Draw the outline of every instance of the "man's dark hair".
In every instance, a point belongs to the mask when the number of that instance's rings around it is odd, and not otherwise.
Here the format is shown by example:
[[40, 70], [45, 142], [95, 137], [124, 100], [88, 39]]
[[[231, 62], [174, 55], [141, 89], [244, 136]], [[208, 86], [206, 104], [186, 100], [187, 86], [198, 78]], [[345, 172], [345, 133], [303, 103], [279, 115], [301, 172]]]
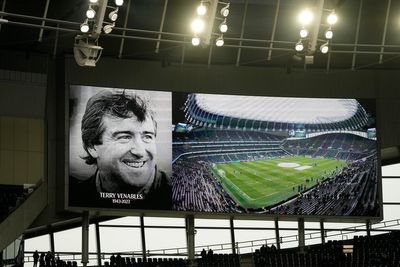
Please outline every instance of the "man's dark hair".
[[144, 122], [149, 117], [153, 120], [155, 132], [157, 128], [156, 122], [154, 119], [154, 115], [147, 102], [137, 95], [130, 95], [125, 93], [125, 91], [119, 92], [115, 92], [107, 90], [104, 90], [93, 96], [88, 100], [81, 124], [81, 128], [83, 147], [88, 155], [83, 158], [88, 165], [97, 164], [97, 160], [90, 155], [87, 148], [92, 148], [96, 145], [102, 144], [102, 136], [105, 129], [104, 128], [102, 122], [103, 117], [107, 115], [119, 118], [130, 118], [135, 116], [139, 122]]

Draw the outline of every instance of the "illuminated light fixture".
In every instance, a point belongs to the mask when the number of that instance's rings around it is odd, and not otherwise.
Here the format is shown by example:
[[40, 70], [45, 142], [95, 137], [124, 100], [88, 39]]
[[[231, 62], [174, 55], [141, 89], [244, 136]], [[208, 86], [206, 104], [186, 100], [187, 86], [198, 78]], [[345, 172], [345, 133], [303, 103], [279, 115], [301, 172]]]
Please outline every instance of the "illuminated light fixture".
[[219, 26], [219, 28], [220, 32], [225, 33], [227, 32], [228, 28], [227, 24], [226, 23], [226, 18]]
[[308, 30], [303, 28], [303, 29], [300, 30], [300, 37], [302, 38], [306, 38], [307, 37], [309, 32], [308, 31]]
[[328, 15], [327, 19], [327, 23], [330, 25], [332, 25], [336, 24], [336, 23], [338, 19], [337, 15], [333, 12], [332, 13]]
[[80, 31], [83, 33], [87, 33], [89, 30], [88, 19], [86, 19], [80, 26]]
[[103, 28], [104, 33], [107, 34], [111, 33], [111, 32], [113, 29], [115, 25], [114, 23], [112, 24], [106, 24]]
[[330, 29], [328, 29], [325, 33], [325, 37], [328, 41], [329, 40], [333, 38], [333, 31]]
[[206, 6], [202, 3], [197, 7], [196, 11], [199, 16], [204, 16], [206, 14], [207, 10]]
[[115, 4], [118, 6], [122, 6], [124, 1], [122, 0], [115, 0]]
[[195, 33], [200, 33], [204, 31], [205, 25], [204, 21], [201, 19], [198, 18], [194, 20], [191, 25], [192, 31]]
[[321, 45], [320, 49], [321, 53], [325, 54], [328, 53], [329, 49], [328, 43], [324, 43], [326, 44]]
[[295, 49], [298, 53], [299, 52], [303, 51], [304, 47], [304, 46], [300, 40], [297, 44], [296, 42]]
[[216, 39], [216, 44], [215, 42], [216, 46], [220, 47], [224, 45], [224, 40], [222, 36], [222, 35]]
[[90, 5], [89, 8], [86, 12], [86, 14], [87, 18], [92, 19], [95, 17], [96, 13], [96, 12]]
[[198, 46], [200, 43], [200, 38], [196, 36], [192, 38], [192, 45], [194, 46]]
[[230, 6], [229, 2], [227, 5], [220, 10], [220, 14], [224, 17], [227, 17], [229, 14], [229, 4]]
[[116, 9], [110, 12], [108, 16], [110, 20], [114, 22], [115, 21], [117, 20], [118, 16], [118, 8], [116, 8]]
[[89, 0], [89, 2], [94, 4], [98, 2], [98, 0]]
[[298, 17], [299, 20], [302, 25], [307, 25], [311, 23], [313, 19], [314, 15], [313, 14], [309, 9], [304, 9], [306, 10], [301, 11]]

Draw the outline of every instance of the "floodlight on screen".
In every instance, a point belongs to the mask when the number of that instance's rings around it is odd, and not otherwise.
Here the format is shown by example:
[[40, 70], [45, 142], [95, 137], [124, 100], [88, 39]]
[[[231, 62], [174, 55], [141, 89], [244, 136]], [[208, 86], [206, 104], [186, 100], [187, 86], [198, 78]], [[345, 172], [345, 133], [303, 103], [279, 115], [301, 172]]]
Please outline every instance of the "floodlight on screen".
[[87, 33], [89, 30], [88, 20], [87, 19], [80, 25], [80, 29], [82, 33]]
[[321, 45], [320, 49], [321, 53], [325, 54], [328, 53], [329, 49], [328, 43], [324, 43], [326, 44]]

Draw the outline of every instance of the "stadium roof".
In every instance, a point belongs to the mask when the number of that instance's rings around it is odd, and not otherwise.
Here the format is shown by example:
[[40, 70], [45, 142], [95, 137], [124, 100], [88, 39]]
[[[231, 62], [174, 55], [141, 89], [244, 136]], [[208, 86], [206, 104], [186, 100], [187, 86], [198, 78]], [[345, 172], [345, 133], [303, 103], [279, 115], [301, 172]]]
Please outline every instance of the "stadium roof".
[[223, 95], [201, 94], [195, 94], [196, 104], [203, 110], [210, 113], [225, 116], [251, 120], [277, 122], [309, 124], [321, 124], [339, 122], [349, 119], [355, 115], [360, 105], [356, 99], [349, 99], [296, 98], [276, 97], [263, 97], [245, 96]]

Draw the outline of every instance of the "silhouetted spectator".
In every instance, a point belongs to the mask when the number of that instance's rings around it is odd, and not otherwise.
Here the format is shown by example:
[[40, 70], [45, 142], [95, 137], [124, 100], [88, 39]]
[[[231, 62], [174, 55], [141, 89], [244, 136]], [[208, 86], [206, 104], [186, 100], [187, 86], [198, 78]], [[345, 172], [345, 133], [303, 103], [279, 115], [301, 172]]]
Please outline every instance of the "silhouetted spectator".
[[39, 254], [37, 250], [33, 253], [33, 258], [34, 262], [33, 267], [37, 267], [37, 265], [39, 258]]
[[204, 260], [206, 258], [207, 254], [206, 250], [203, 248], [203, 250], [201, 252], [201, 256]]
[[43, 251], [40, 255], [39, 260], [39, 267], [45, 267], [45, 257], [46, 255]]
[[110, 258], [110, 265], [112, 266], [116, 266], [116, 259], [114, 254], [112, 254], [112, 256]]
[[122, 265], [122, 258], [120, 254], [121, 253], [118, 253], [115, 259], [116, 263], [116, 265], [117, 267], [121, 267]]
[[208, 253], [207, 255], [208, 259], [212, 260], [213, 258], [213, 251], [214, 250], [210, 249], [209, 248]]

